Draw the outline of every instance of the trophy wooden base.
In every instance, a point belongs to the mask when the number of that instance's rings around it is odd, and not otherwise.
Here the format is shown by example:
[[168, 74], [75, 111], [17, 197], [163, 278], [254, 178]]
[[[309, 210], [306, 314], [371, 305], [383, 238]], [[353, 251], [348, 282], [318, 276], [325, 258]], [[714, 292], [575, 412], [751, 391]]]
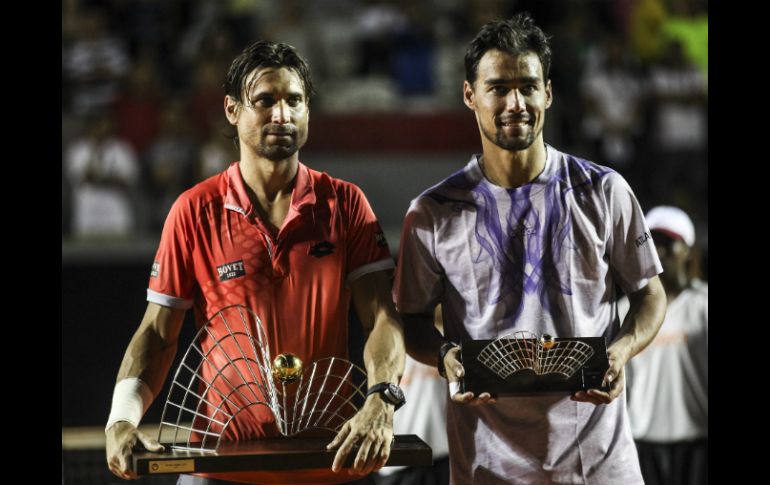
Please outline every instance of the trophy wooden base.
[[[134, 470], [140, 475], [191, 473], [210, 473], [261, 470], [269, 471], [330, 468], [337, 450], [326, 450], [326, 446], [332, 438], [277, 438], [244, 442], [231, 442], [221, 444], [216, 452], [168, 450], [162, 453], [138, 452], [133, 455]], [[397, 435], [386, 466], [432, 466], [432, 449], [416, 435]], [[351, 468], [355, 455], [354, 451], [348, 457], [344, 467]]]

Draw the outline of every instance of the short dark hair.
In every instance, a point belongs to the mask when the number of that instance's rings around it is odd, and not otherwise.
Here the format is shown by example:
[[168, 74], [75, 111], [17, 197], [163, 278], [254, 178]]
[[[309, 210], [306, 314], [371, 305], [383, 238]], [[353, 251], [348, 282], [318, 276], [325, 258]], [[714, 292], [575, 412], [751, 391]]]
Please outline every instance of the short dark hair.
[[465, 62], [466, 80], [472, 84], [476, 81], [479, 62], [487, 51], [495, 49], [517, 56], [532, 51], [539, 57], [543, 70], [544, 81], [548, 80], [551, 61], [551, 50], [549, 44], [549, 39], [545, 34], [534, 22], [527, 12], [516, 15], [508, 20], [498, 20], [487, 23], [470, 43], [465, 54]]
[[234, 59], [230, 67], [224, 84], [225, 94], [230, 96], [239, 102], [243, 103], [242, 94], [247, 87], [245, 83], [248, 76], [254, 69], [269, 67], [286, 67], [294, 70], [302, 81], [305, 93], [306, 102], [309, 103], [315, 93], [309, 66], [307, 62], [297, 51], [293, 46], [283, 43], [276, 43], [262, 40], [258, 40], [251, 43]]

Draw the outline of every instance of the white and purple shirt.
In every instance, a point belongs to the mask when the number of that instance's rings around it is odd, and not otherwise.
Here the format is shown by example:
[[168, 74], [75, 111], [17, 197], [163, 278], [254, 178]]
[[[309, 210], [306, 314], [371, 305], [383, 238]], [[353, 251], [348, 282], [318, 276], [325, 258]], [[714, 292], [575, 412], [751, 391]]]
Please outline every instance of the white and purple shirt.
[[[450, 340], [493, 339], [519, 329], [559, 337], [605, 336], [610, 343], [619, 330], [616, 283], [628, 294], [642, 288], [662, 269], [639, 204], [625, 180], [611, 169], [568, 155], [546, 145], [547, 159], [543, 172], [531, 183], [511, 190], [497, 186], [485, 179], [476, 154], [464, 168], [414, 199], [405, 219], [394, 293], [397, 309], [403, 313], [431, 313], [436, 304], [442, 304], [445, 336]], [[643, 484], [629, 426], [624, 395], [603, 406], [571, 401], [567, 396], [498, 398], [498, 403], [474, 407], [449, 403], [447, 414], [452, 483], [500, 483]]]

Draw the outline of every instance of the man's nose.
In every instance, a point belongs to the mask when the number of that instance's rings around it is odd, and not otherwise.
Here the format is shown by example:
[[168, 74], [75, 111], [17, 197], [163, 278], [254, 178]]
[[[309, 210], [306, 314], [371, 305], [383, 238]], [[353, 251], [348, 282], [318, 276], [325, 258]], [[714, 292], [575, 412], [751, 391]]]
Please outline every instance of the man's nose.
[[272, 123], [283, 124], [289, 122], [289, 110], [287, 105], [284, 100], [279, 100], [273, 105], [272, 110]]
[[509, 93], [506, 100], [507, 101], [506, 108], [507, 110], [515, 112], [520, 112], [524, 110], [524, 97], [518, 89], [512, 89]]

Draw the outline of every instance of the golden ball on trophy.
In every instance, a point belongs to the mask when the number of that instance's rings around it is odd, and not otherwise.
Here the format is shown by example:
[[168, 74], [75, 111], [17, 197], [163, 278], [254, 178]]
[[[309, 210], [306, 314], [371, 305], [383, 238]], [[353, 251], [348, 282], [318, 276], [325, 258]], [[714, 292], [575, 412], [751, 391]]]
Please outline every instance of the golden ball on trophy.
[[548, 334], [543, 334], [541, 338], [540, 337], [540, 342], [543, 348], [547, 350], [553, 348], [555, 345], [555, 338]]
[[302, 373], [302, 368], [303, 364], [300, 358], [293, 354], [289, 353], [281, 353], [273, 360], [272, 373], [274, 377], [283, 383], [290, 383], [298, 379]]

